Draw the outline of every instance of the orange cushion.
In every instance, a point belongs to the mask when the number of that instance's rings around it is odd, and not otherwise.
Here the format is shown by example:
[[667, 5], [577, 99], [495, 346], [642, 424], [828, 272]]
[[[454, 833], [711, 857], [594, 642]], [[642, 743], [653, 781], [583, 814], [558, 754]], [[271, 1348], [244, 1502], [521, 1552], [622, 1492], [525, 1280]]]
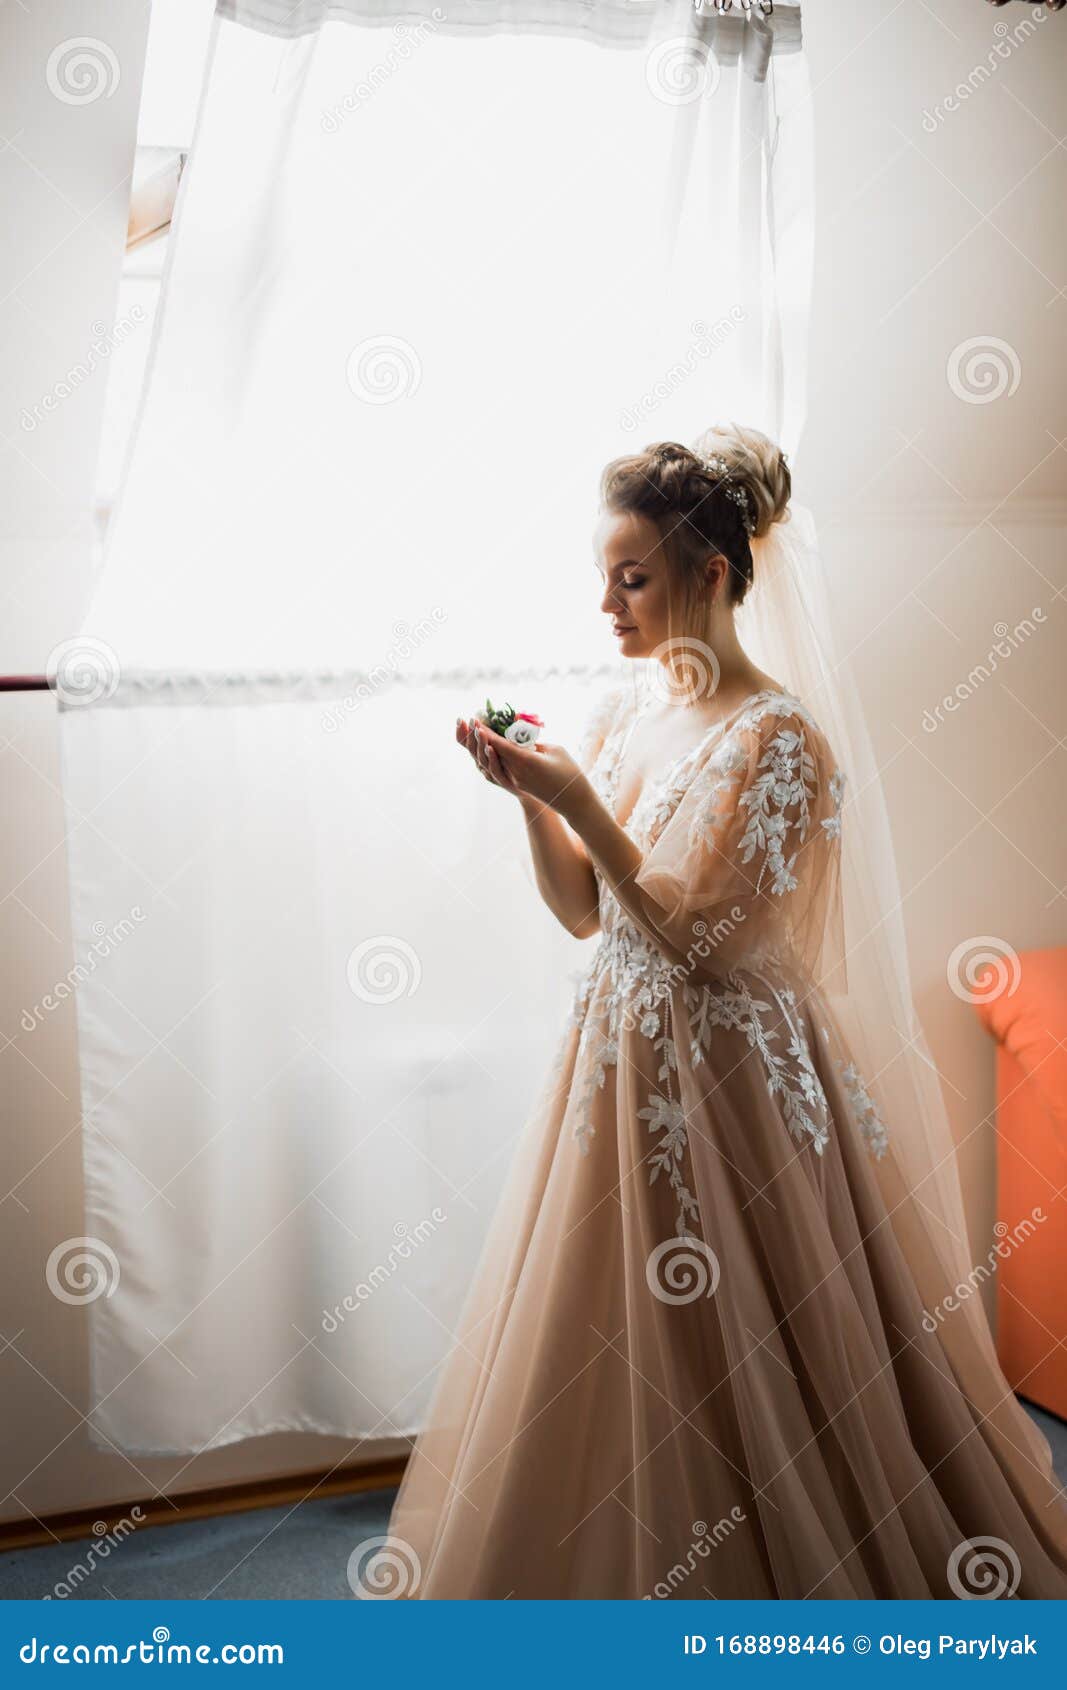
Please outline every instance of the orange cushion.
[[1067, 1278], [1067, 991], [1067, 947], [1021, 954], [1017, 986], [976, 1005], [981, 1021], [998, 1042], [997, 1079], [997, 1348], [1003, 1370], [1013, 1390], [1067, 1419], [1067, 1304], [1062, 1291]]
[[1005, 991], [976, 1004], [977, 1014], [991, 1035], [1009, 1052], [1033, 1087], [1032, 1100], [1046, 1110], [1063, 1146], [1067, 1147], [1067, 946], [1052, 949], [1027, 951], [1019, 955], [1018, 984], [1013, 992], [1010, 979]]

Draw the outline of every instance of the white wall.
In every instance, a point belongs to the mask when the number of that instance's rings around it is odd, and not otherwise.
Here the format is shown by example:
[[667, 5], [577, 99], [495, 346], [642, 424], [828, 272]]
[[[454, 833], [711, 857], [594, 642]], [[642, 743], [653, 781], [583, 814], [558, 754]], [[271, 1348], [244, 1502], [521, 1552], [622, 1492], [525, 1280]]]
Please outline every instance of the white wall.
[[[935, 8], [857, 0], [810, 0], [806, 27], [815, 93], [819, 234], [808, 431], [797, 465], [797, 493], [816, 510], [837, 584], [840, 622], [868, 708], [892, 803], [917, 995], [960, 1138], [974, 1237], [984, 1237], [991, 1219], [992, 1054], [971, 1010], [948, 991], [944, 970], [951, 949], [968, 934], [998, 933], [1018, 949], [1067, 941], [1063, 839], [1063, 606], [1065, 517], [1063, 356], [1067, 319], [1067, 235], [1062, 214], [1067, 155], [1053, 140], [1064, 128], [1067, 15], [1050, 16], [984, 80], [972, 75], [999, 36], [1031, 17], [1030, 7], [949, 0]], [[13, 143], [0, 153], [0, 184], [12, 236], [0, 265], [4, 495], [0, 532], [5, 612], [0, 628], [0, 671], [41, 669], [52, 646], [75, 630], [90, 571], [88, 510], [106, 365], [32, 430], [20, 422], [87, 354], [96, 323], [107, 322], [115, 300], [147, 9], [124, 0], [41, 0], [0, 11], [0, 90]], [[0, 700], [5, 810], [18, 821], [4, 839], [0, 1008], [5, 1115], [2, 1333], [0, 1384], [9, 1407], [0, 1519], [143, 1496], [168, 1483], [182, 1462], [131, 1461], [90, 1451], [80, 1414], [87, 1387], [84, 1319], [46, 1292], [43, 1269], [51, 1244], [80, 1232], [81, 1179], [73, 1012], [68, 1005], [27, 1035], [19, 1017], [71, 968], [54, 711], [47, 696]], [[279, 1436], [215, 1451], [184, 1466], [173, 1489], [329, 1465], [345, 1448], [330, 1440]], [[65, 105], [49, 92], [44, 70], [53, 47], [77, 35], [106, 39], [121, 67], [114, 93], [84, 106]], [[945, 375], [952, 349], [975, 335], [1006, 341], [1018, 388], [987, 405], [959, 399]], [[1048, 619], [942, 727], [925, 732], [922, 714], [966, 677], [997, 636], [1040, 605]], [[974, 90], [928, 132], [922, 120], [968, 75]]]
[[[994, 935], [1019, 951], [1067, 942], [1067, 853], [1064, 846], [1065, 603], [1067, 572], [1067, 238], [1067, 151], [1057, 143], [1067, 116], [1067, 17], [1019, 3], [996, 9], [972, 0], [931, 7], [835, 1], [807, 7], [806, 35], [815, 93], [818, 234], [808, 424], [797, 467], [805, 498], [817, 512], [837, 589], [843, 645], [864, 698], [892, 809], [916, 995], [956, 1130], [973, 1239], [983, 1253], [994, 1212], [993, 1050], [972, 1009], [949, 991], [946, 969], [952, 949], [971, 936]], [[967, 683], [1006, 627], [1012, 629], [1042, 611], [989, 680]], [[983, 375], [965, 376], [969, 340], [989, 348]], [[935, 708], [959, 687], [964, 695], [954, 712]]]

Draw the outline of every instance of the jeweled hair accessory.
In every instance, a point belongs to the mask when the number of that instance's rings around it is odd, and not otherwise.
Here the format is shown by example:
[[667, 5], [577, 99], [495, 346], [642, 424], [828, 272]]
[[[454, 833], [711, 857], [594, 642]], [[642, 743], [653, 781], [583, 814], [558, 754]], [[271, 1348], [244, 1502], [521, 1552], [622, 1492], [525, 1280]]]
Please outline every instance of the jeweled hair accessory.
[[740, 486], [730, 483], [730, 469], [725, 457], [718, 455], [701, 458], [701, 462], [707, 470], [728, 483], [725, 488], [726, 496], [732, 499], [739, 507], [746, 532], [751, 539], [755, 530], [755, 521], [751, 508], [751, 503], [747, 490]]
[[[746, 15], [758, 10], [765, 16], [773, 15], [774, 7], [774, 0], [694, 0], [695, 9], [699, 12], [704, 10], [709, 11], [714, 10], [720, 13], [729, 13], [735, 6], [740, 13]], [[1067, 0], [1047, 0], [1048, 5], [1067, 4]], [[995, 4], [1003, 4], [1006, 0], [991, 0]]]

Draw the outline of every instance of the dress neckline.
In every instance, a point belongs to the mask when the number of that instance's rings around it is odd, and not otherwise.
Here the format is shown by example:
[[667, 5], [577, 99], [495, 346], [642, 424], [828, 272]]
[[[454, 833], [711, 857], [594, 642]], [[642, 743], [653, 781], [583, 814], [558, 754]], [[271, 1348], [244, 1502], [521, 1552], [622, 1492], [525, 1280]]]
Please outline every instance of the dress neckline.
[[799, 699], [779, 688], [762, 688], [751, 694], [718, 722], [711, 724], [694, 746], [670, 762], [662, 773], [651, 777], [644, 782], [626, 818], [620, 821], [615, 807], [618, 791], [618, 779], [622, 761], [638, 722], [642, 719], [653, 697], [652, 690], [646, 688], [623, 731], [618, 745], [612, 757], [610, 797], [611, 814], [617, 825], [625, 831], [650, 791], [671, 784], [680, 770], [699, 755], [716, 736], [722, 733], [741, 715], [760, 700], [780, 698], [795, 706], [803, 707]]

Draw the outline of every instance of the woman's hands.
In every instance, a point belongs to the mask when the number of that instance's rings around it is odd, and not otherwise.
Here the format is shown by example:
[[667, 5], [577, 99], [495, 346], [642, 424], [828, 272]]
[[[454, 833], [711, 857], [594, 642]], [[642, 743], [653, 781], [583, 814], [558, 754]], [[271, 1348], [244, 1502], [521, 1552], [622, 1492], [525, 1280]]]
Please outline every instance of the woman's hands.
[[517, 746], [478, 720], [456, 719], [456, 742], [466, 747], [484, 777], [517, 797], [527, 805], [543, 805], [555, 810], [567, 819], [584, 795], [587, 785], [586, 776], [580, 766], [562, 746], [540, 742], [530, 747]]

